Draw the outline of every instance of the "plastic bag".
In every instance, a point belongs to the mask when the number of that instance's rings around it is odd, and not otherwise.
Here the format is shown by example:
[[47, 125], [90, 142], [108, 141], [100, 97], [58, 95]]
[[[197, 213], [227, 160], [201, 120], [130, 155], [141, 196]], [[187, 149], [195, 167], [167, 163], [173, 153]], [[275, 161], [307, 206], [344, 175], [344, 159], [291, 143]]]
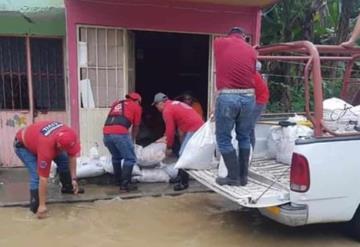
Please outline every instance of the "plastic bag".
[[156, 142], [144, 147], [137, 145], [135, 147], [135, 151], [137, 159], [137, 164], [141, 167], [146, 167], [153, 166], [160, 163], [165, 157], [166, 148], [166, 144], [162, 142]]
[[175, 166], [176, 169], [198, 169], [196, 170], [205, 169], [209, 169], [217, 167], [217, 163], [215, 160], [215, 151], [216, 147], [215, 132], [215, 127], [213, 122], [207, 121], [199, 130], [195, 132], [186, 145], [182, 154], [177, 162]]

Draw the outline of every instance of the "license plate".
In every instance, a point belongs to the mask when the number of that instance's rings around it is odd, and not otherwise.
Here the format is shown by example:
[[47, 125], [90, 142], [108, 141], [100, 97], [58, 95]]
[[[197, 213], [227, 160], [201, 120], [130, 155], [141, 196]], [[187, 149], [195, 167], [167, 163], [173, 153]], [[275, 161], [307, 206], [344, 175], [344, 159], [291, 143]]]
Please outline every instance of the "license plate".
[[266, 208], [267, 211], [272, 214], [276, 215], [276, 216], [280, 214], [280, 207], [275, 207], [277, 206], [273, 207], [270, 207]]

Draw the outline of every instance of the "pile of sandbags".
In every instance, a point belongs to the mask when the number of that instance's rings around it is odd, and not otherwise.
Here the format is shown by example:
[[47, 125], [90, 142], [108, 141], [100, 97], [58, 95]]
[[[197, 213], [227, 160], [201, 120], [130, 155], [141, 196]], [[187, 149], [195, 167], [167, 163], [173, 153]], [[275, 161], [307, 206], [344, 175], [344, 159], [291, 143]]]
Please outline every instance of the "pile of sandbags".
[[133, 177], [133, 180], [137, 182], [168, 182], [172, 178], [177, 177], [178, 170], [174, 168], [175, 164], [168, 164], [162, 163], [166, 156], [166, 143], [164, 137], [144, 147], [137, 145], [135, 147], [135, 151], [137, 158], [137, 164], [140, 169], [140, 173]]

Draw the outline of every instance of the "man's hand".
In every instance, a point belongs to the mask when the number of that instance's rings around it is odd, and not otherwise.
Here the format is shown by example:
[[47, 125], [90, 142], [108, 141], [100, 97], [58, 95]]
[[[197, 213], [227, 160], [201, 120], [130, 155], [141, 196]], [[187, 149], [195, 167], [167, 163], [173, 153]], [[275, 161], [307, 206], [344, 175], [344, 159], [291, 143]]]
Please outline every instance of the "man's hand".
[[79, 187], [77, 182], [74, 178], [72, 181], [73, 190], [74, 194], [78, 194], [79, 190]]
[[45, 206], [39, 206], [36, 214], [38, 219], [43, 219], [47, 217], [47, 207]]
[[155, 141], [155, 143], [165, 143], [166, 145], [166, 136], [164, 136]]
[[168, 148], [166, 150], [166, 157], [169, 157], [173, 154], [172, 149]]

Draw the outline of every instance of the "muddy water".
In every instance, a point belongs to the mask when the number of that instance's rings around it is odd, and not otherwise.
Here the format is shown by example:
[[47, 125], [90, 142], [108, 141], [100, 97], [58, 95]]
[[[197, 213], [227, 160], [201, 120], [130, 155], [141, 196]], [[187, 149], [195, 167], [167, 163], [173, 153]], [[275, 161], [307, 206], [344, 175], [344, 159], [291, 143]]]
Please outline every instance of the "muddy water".
[[169, 246], [173, 247], [182, 246], [196, 247], [207, 246], [225, 247], [232, 246], [332, 246], [359, 246], [359, 244], [344, 235], [338, 225], [326, 225], [297, 228], [290, 228], [280, 225], [262, 217], [254, 210], [241, 210], [234, 204], [215, 194], [195, 194], [175, 197], [147, 198], [119, 201], [106, 201], [84, 204], [49, 205], [51, 217], [42, 221], [36, 220], [25, 208], [0, 208], [0, 247], [28, 246], [67, 247], [78, 246], [115, 247], [139, 246], [150, 247]]

